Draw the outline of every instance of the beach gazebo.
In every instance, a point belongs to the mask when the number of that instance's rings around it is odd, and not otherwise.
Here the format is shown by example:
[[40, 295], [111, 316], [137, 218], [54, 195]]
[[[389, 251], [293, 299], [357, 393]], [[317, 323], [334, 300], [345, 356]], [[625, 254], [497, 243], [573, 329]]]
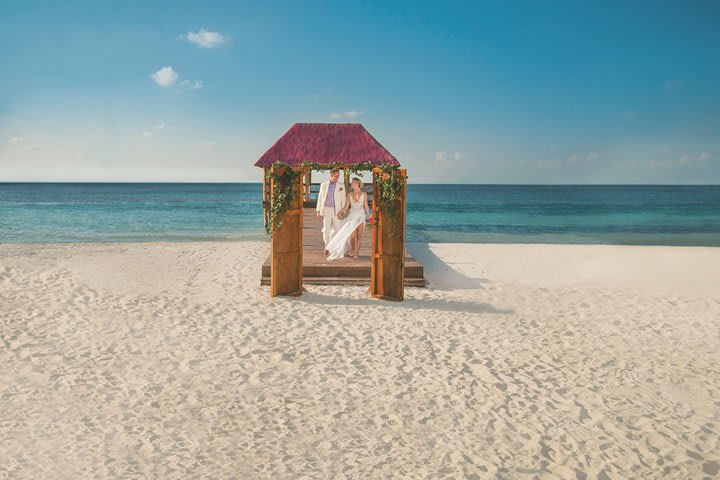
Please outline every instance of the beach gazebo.
[[[370, 293], [372, 297], [393, 300], [402, 300], [404, 296], [405, 238], [406, 170], [401, 168], [397, 159], [360, 124], [334, 123], [296, 123], [262, 155], [254, 165], [263, 169], [263, 204], [266, 227], [277, 222], [278, 211], [282, 213], [282, 221], [271, 230], [271, 251], [269, 260], [270, 278], [270, 295], [300, 295], [303, 290], [303, 206], [312, 206], [312, 170], [342, 169], [346, 189], [349, 189], [349, 172], [368, 170], [373, 172], [372, 213], [377, 223], [372, 227], [370, 265]], [[388, 195], [388, 184], [395, 189]]]

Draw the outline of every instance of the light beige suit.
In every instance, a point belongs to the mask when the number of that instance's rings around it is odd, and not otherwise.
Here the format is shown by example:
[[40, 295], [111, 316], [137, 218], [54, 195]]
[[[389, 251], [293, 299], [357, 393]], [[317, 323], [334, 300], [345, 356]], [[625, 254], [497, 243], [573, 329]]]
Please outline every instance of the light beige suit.
[[324, 243], [326, 247], [333, 234], [339, 230], [342, 224], [342, 220], [337, 217], [337, 213], [341, 211], [345, 206], [347, 193], [344, 184], [337, 180], [334, 193], [334, 207], [325, 207], [325, 203], [327, 196], [330, 180], [321, 183], [318, 195], [316, 210], [323, 218], [323, 226], [322, 230]]

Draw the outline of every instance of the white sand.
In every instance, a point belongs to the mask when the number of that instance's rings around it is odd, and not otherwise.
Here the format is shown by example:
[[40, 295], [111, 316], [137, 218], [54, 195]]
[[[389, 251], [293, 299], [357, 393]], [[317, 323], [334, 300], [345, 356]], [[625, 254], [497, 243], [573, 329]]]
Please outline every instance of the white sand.
[[413, 245], [411, 251], [426, 263], [431, 289], [406, 289], [407, 300], [401, 304], [368, 299], [364, 287], [308, 286], [309, 293], [298, 298], [268, 298], [268, 288], [259, 286], [260, 266], [269, 249], [265, 242], [227, 243], [90, 245], [0, 245], [0, 478], [571, 478], [698, 478], [720, 476], [720, 248], [690, 248], [523, 245]]

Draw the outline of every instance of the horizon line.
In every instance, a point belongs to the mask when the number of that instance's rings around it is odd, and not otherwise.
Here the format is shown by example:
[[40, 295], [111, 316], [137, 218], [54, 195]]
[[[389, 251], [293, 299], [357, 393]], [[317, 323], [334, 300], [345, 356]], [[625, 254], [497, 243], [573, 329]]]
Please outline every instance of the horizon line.
[[[527, 182], [523, 183], [451, 183], [409, 182], [410, 185], [470, 185], [474, 186], [478, 185], [497, 186], [720, 186], [720, 182], [716, 183], [531, 183]], [[180, 184], [197, 185], [201, 184], [206, 185], [213, 184], [222, 185], [245, 184], [262, 184], [262, 181], [243, 181], [231, 182], [209, 181], [24, 181], [20, 180], [16, 181], [8, 181], [0, 180], [0, 185], [11, 184]]]

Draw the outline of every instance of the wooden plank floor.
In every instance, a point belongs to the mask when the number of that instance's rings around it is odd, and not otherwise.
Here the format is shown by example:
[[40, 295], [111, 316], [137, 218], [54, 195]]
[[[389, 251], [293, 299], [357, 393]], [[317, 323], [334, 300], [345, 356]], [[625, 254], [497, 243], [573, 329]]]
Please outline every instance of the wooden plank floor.
[[[324, 254], [324, 245], [322, 237], [322, 218], [316, 218], [315, 207], [304, 207], [303, 212], [303, 282], [309, 284], [346, 284], [369, 285], [371, 264], [370, 260], [371, 238], [371, 229], [366, 227], [363, 233], [359, 255], [359, 258], [343, 258], [328, 262]], [[408, 254], [405, 259], [405, 286], [425, 286], [424, 271], [422, 263]], [[270, 257], [268, 256], [262, 267], [261, 285], [270, 285]]]

